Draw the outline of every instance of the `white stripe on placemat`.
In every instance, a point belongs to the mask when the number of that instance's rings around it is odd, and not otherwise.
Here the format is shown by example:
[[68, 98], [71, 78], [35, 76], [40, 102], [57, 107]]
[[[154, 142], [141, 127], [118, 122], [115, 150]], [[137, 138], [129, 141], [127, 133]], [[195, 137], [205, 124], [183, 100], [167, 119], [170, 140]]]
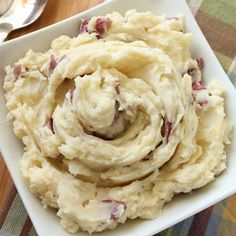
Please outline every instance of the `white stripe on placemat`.
[[19, 196], [19, 194], [17, 194], [9, 210], [2, 227], [2, 230], [14, 235], [20, 235], [26, 219], [28, 215], [23, 205]]
[[189, 7], [191, 11], [194, 16], [198, 13], [197, 12], [201, 5], [203, 1], [204, 0], [190, 0], [188, 4], [189, 4]]

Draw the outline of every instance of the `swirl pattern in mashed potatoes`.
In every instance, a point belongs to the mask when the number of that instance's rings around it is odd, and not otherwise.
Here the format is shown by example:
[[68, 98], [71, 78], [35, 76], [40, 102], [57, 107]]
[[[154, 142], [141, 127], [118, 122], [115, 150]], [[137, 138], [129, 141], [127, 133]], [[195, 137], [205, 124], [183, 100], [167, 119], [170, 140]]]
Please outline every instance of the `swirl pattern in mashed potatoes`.
[[137, 217], [151, 219], [157, 217], [165, 202], [170, 201], [174, 195], [204, 186], [224, 170], [226, 166], [225, 144], [229, 143], [228, 137], [230, 133], [231, 126], [225, 117], [224, 107], [223, 90], [217, 83], [211, 83], [206, 87], [201, 83], [202, 58], [192, 59], [189, 50], [192, 35], [184, 32], [182, 16], [167, 19], [163, 16], [155, 16], [149, 12], [139, 13], [132, 9], [123, 16], [115, 12], [102, 17], [94, 17], [90, 19], [83, 19], [78, 37], [61, 36], [52, 42], [51, 49], [44, 53], [28, 51], [24, 57], [11, 67], [6, 67], [6, 76], [4, 81], [9, 119], [13, 119], [14, 131], [18, 138], [22, 139], [25, 146], [25, 152], [21, 163], [23, 176], [31, 191], [40, 198], [44, 206], [57, 207], [62, 226], [72, 233], [79, 229], [90, 232], [112, 229], [119, 223], [123, 223], [129, 218], [133, 219]]

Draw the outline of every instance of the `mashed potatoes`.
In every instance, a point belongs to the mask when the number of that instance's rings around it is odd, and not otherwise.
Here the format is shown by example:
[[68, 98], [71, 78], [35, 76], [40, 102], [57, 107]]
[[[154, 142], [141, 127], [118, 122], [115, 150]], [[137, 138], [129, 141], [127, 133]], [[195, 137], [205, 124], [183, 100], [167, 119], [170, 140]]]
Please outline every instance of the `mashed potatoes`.
[[210, 83], [206, 88], [201, 81], [201, 71], [204, 65], [202, 58], [192, 59], [189, 50], [191, 34], [183, 32], [183, 20], [181, 16], [167, 19], [163, 16], [155, 16], [149, 12], [139, 13], [132, 9], [123, 16], [115, 12], [105, 16], [82, 20], [80, 34], [76, 37], [61, 36], [53, 41], [49, 50], [43, 53], [28, 51], [25, 56], [12, 66], [6, 67], [4, 86], [9, 113], [8, 117], [13, 120], [14, 132], [24, 143], [25, 152], [21, 161], [22, 173], [27, 184], [32, 192], [39, 197], [45, 207], [49, 206], [58, 209], [57, 215], [60, 217], [62, 226], [70, 232], [81, 230], [91, 232], [111, 229], [131, 218], [152, 219], [158, 217], [164, 204], [172, 199], [174, 195], [201, 187], [210, 182], [226, 168], [225, 144], [229, 143], [228, 137], [232, 128], [225, 116], [224, 108], [223, 89], [215, 83]]

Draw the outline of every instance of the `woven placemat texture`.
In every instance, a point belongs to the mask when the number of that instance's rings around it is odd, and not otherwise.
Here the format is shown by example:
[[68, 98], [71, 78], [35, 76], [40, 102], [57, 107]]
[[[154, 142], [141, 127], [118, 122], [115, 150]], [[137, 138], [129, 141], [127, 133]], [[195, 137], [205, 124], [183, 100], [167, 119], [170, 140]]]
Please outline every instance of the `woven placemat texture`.
[[[188, 4], [198, 23], [219, 61], [233, 83], [236, 87], [236, 0], [189, 0]], [[236, 236], [236, 195], [234, 195], [217, 204], [189, 218], [158, 234], [158, 236]], [[33, 236], [37, 235], [28, 215], [14, 186], [12, 188], [9, 192], [4, 207], [0, 211], [0, 236]]]

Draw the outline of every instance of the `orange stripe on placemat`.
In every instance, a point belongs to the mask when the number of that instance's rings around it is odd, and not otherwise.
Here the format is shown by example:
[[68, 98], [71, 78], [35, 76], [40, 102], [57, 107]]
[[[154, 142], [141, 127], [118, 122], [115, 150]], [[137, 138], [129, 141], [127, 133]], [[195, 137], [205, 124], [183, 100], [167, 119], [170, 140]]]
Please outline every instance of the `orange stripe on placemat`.
[[236, 54], [236, 41], [235, 43], [236, 35], [236, 29], [228, 24], [214, 17], [208, 15], [199, 9], [196, 15], [196, 19], [200, 27], [207, 39], [212, 48], [217, 51], [233, 59]]
[[201, 212], [195, 215], [188, 233], [188, 236], [203, 236], [205, 232], [209, 221], [213, 206], [212, 206]]
[[8, 195], [3, 206], [0, 209], [0, 230], [4, 222], [10, 208], [16, 196], [17, 192], [16, 187], [15, 189], [14, 183], [11, 187]]
[[25, 222], [21, 232], [20, 236], [28, 236], [29, 233], [32, 227], [32, 223], [29, 217], [30, 216], [28, 216]]
[[223, 216], [224, 218], [233, 222], [236, 223], [236, 194], [228, 198], [224, 209]]

